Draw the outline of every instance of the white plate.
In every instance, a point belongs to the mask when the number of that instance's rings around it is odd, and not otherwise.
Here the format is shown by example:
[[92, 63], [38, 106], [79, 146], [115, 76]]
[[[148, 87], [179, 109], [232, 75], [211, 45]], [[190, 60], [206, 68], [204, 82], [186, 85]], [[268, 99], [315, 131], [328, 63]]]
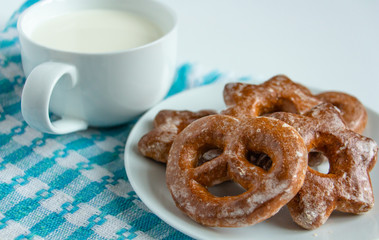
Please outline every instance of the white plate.
[[[147, 112], [137, 123], [130, 134], [125, 149], [125, 166], [128, 178], [136, 193], [149, 209], [164, 221], [178, 230], [196, 239], [279, 239], [283, 240], [306, 239], [379, 239], [379, 206], [377, 205], [369, 212], [361, 215], [357, 215], [335, 212], [330, 217], [326, 223], [318, 229], [311, 231], [305, 230], [297, 226], [292, 220], [286, 207], [282, 208], [275, 216], [261, 223], [252, 226], [240, 228], [219, 228], [205, 227], [195, 222], [189, 218], [176, 207], [166, 186], [165, 177], [165, 166], [146, 158], [139, 154], [137, 147], [137, 143], [142, 136], [152, 129], [152, 123], [155, 116], [161, 109], [192, 110], [211, 109], [220, 110], [225, 108], [222, 96], [223, 84], [216, 84], [183, 92], [164, 101]], [[364, 134], [374, 139], [378, 142], [379, 138], [379, 115], [368, 109], [368, 125]], [[379, 197], [379, 167], [375, 167], [371, 173], [371, 179], [375, 194]]]

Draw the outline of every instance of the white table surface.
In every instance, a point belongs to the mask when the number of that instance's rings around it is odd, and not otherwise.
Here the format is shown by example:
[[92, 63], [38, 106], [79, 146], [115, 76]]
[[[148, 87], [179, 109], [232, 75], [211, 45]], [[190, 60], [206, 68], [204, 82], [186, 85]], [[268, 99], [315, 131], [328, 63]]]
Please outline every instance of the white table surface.
[[[179, 43], [179, 62], [186, 61], [199, 64], [210, 69], [216, 69], [241, 75], [250, 75], [264, 79], [279, 73], [285, 74], [296, 81], [315, 88], [345, 91], [358, 97], [364, 104], [379, 113], [379, 1], [370, 0], [354, 1], [336, 0], [332, 1], [326, 0], [269, 0], [263, 1], [249, 0], [162, 0], [172, 6], [177, 12], [180, 20]], [[0, 0], [0, 29], [2, 29], [6, 21], [24, 0]]]

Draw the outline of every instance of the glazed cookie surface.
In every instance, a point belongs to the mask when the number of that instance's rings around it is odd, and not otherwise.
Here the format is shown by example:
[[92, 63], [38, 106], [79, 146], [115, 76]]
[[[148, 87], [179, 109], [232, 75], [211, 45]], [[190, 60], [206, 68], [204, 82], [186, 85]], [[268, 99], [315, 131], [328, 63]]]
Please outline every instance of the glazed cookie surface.
[[321, 173], [308, 167], [304, 184], [296, 196], [289, 202], [288, 207], [292, 217], [295, 222], [304, 228], [309, 229], [314, 229], [324, 224], [334, 210], [356, 214], [366, 212], [372, 208], [374, 204], [374, 196], [369, 173], [374, 166], [377, 160], [378, 147], [375, 141], [369, 138], [363, 136], [347, 128], [342, 118], [338, 109], [332, 105], [327, 103], [323, 103], [310, 110], [302, 116], [296, 114], [280, 112], [271, 114], [270, 116], [285, 122], [295, 128], [303, 138], [309, 152], [315, 150], [322, 152], [328, 159], [330, 167], [327, 174]]
[[[192, 123], [183, 130], [175, 140], [170, 151], [166, 171], [166, 183], [177, 207], [197, 222], [207, 226], [222, 227], [239, 227], [256, 224], [272, 216], [283, 206], [294, 197], [302, 185], [307, 167], [307, 150], [300, 135], [296, 132], [294, 128], [283, 122], [275, 119], [262, 117], [245, 120], [240, 120], [232, 116], [220, 115], [215, 115], [202, 118]], [[225, 181], [234, 181], [243, 187], [247, 191], [235, 196], [213, 196], [207, 188]], [[271, 160], [273, 164], [265, 169], [250, 162], [250, 155], [265, 153]], [[216, 149], [218, 153], [204, 162], [199, 160], [205, 153]]]

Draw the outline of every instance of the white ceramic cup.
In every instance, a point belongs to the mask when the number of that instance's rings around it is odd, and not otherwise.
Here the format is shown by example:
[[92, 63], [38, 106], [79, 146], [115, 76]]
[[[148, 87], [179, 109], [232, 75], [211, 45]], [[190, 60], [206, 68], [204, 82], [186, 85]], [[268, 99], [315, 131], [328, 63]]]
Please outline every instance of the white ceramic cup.
[[[57, 134], [63, 134], [85, 129], [89, 126], [104, 127], [122, 124], [145, 111], [163, 99], [171, 86], [175, 71], [176, 59], [177, 31], [177, 19], [173, 11], [161, 3], [151, 0], [49, 0], [37, 3], [25, 11], [20, 17], [18, 23], [18, 29], [21, 46], [22, 64], [27, 77], [21, 97], [21, 108], [23, 117], [29, 125], [43, 132]], [[98, 8], [103, 9], [125, 10], [139, 14], [157, 25], [164, 34], [158, 39], [140, 47], [115, 52], [97, 53], [83, 53], [64, 51], [50, 48], [37, 43], [31, 39], [31, 32], [41, 23], [59, 15], [75, 11]], [[50, 112], [60, 116], [59, 120], [51, 121], [49, 117]]]

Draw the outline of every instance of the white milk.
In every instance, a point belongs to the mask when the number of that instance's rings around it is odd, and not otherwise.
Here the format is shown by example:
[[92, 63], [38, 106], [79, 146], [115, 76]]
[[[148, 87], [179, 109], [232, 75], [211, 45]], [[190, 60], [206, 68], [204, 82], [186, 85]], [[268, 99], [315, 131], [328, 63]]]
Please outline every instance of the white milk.
[[125, 50], [141, 46], [151, 42], [159, 38], [162, 34], [159, 28], [146, 18], [131, 12], [114, 10], [96, 9], [92, 10], [85, 10], [74, 12], [56, 17], [42, 23], [31, 33], [32, 40], [45, 46], [60, 50], [84, 53], [99, 53]]

